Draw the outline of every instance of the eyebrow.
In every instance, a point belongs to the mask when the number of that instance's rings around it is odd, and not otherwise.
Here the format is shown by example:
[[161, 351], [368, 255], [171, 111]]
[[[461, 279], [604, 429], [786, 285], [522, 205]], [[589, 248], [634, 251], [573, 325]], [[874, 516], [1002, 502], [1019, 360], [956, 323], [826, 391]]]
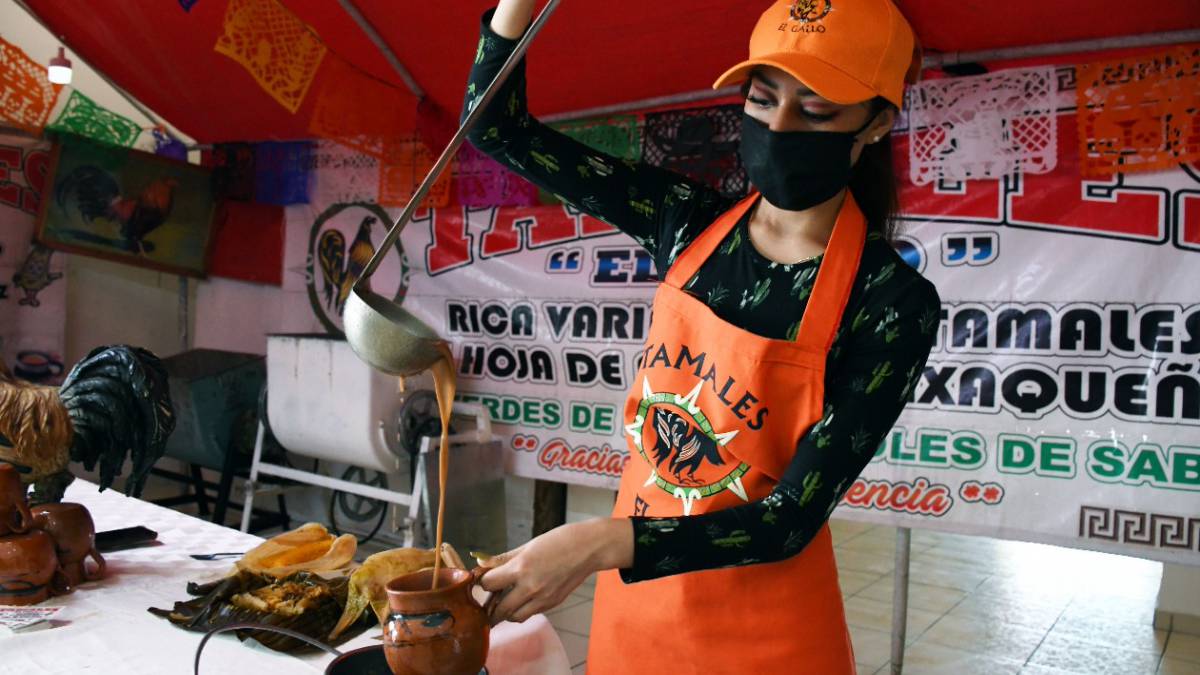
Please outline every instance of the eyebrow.
[[761, 73], [762, 72], [754, 71], [750, 74], [751, 80], [757, 80], [766, 87], [772, 90], [776, 91], [780, 88], [778, 84]]
[[[780, 88], [779, 84], [757, 70], [750, 73], [750, 79], [755, 80], [767, 88], [775, 92], [779, 92]], [[793, 94], [798, 98], [815, 95], [814, 91], [802, 85]]]

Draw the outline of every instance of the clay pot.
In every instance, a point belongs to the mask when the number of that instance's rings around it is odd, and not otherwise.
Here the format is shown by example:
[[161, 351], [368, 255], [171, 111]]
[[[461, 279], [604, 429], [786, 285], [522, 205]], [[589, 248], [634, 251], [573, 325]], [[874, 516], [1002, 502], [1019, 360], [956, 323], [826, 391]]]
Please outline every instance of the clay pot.
[[[106, 562], [95, 547], [95, 528], [90, 514], [84, 506], [74, 503], [43, 504], [31, 509], [34, 526], [50, 534], [54, 540], [59, 561], [71, 586], [77, 586], [86, 581], [93, 581], [103, 578], [106, 568]], [[95, 570], [88, 570], [84, 560], [90, 556], [96, 564]]]
[[0, 537], [0, 605], [30, 605], [42, 602], [52, 594], [60, 595], [70, 592], [71, 588], [59, 565], [54, 542], [50, 535], [40, 530], [35, 529], [25, 533]]
[[28, 531], [32, 521], [26, 499], [26, 488], [21, 482], [17, 470], [8, 464], [0, 463], [0, 536], [16, 533], [23, 533]]
[[[396, 578], [387, 584], [386, 589], [391, 613], [384, 627], [384, 650], [389, 667], [394, 675], [478, 675], [486, 662], [489, 640], [488, 610], [473, 597], [472, 590], [480, 575], [460, 569], [442, 568], [439, 574], [438, 590], [430, 590], [434, 572], [430, 569]], [[493, 596], [487, 604], [491, 604], [499, 596]]]

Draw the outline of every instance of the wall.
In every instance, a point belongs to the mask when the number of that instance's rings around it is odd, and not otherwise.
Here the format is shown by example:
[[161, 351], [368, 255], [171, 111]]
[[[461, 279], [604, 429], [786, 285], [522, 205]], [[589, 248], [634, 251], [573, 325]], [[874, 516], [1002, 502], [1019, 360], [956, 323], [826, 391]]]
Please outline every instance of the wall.
[[[123, 343], [144, 347], [163, 357], [182, 351], [179, 330], [180, 277], [78, 255], [67, 256], [68, 304], [66, 334], [66, 356], [69, 363], [75, 363], [96, 346]], [[189, 307], [195, 307], [196, 281], [189, 281]], [[194, 316], [189, 314], [188, 334], [194, 334]]]
[[566, 522], [571, 523], [598, 517], [607, 517], [611, 515], [616, 495], [614, 490], [574, 485], [568, 485]]
[[[67, 302], [64, 361], [68, 367], [85, 356], [92, 349], [103, 344], [126, 343], [147, 348], [164, 357], [181, 350], [179, 330], [179, 277], [78, 255], [66, 255]], [[12, 0], [0, 0], [0, 37], [24, 50], [31, 58], [48, 63], [62, 43]], [[72, 86], [103, 107], [127, 117], [148, 128], [155, 125], [67, 47], [66, 55], [72, 62]], [[152, 150], [150, 136], [143, 135], [138, 144], [139, 149]], [[189, 282], [190, 305], [195, 303], [195, 282]], [[96, 476], [76, 468], [82, 478], [95, 480]], [[185, 143], [192, 144], [192, 138], [173, 130]], [[188, 331], [194, 335], [194, 320], [189, 319]], [[69, 88], [61, 96], [69, 96]], [[124, 482], [118, 479], [117, 488]]]
[[[71, 365], [98, 344], [129, 343], [148, 348], [165, 357], [180, 350], [178, 327], [178, 277], [121, 265], [77, 255], [67, 256], [68, 305], [66, 335], [66, 359]], [[0, 37], [24, 50], [31, 58], [46, 62], [56, 54], [61, 42], [12, 0], [0, 0]], [[66, 57], [72, 61], [73, 78], [71, 85], [105, 108], [134, 120], [146, 128], [155, 124], [130, 104], [127, 100], [68, 48]], [[152, 149], [148, 135], [143, 135], [138, 147]], [[185, 143], [192, 143], [192, 139], [176, 132]], [[194, 305], [194, 287], [191, 293]]]

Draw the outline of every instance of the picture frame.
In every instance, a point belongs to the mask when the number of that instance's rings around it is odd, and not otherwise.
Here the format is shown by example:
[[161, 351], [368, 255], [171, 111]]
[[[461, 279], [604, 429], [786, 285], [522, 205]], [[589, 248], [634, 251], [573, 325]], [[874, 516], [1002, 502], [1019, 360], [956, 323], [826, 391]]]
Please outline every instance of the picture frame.
[[213, 225], [216, 201], [210, 169], [134, 149], [115, 146], [69, 134], [57, 134], [54, 143], [37, 221], [37, 240], [55, 249], [194, 278], [206, 278], [213, 239]]

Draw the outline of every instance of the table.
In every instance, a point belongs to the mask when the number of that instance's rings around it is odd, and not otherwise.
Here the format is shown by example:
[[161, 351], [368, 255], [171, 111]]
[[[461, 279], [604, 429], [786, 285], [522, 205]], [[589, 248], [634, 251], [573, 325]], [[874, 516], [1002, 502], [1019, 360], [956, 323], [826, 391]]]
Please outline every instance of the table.
[[[230, 568], [231, 561], [200, 562], [189, 557], [191, 553], [242, 552], [260, 543], [263, 539], [110, 491], [99, 493], [95, 484], [77, 480], [68, 490], [64, 501], [82, 503], [90, 510], [98, 531], [143, 525], [157, 532], [161, 545], [107, 554], [108, 573], [105, 579], [83, 585], [71, 595], [53, 598], [41, 606], [63, 606], [50, 628], [25, 633], [0, 635], [0, 673], [26, 675], [76, 672], [171, 674], [192, 673], [192, 660], [202, 634], [185, 631], [147, 612], [147, 607], [172, 608], [174, 602], [188, 598], [185, 588], [187, 581], [209, 581], [223, 576]], [[563, 645], [545, 616], [537, 616], [522, 624], [503, 623], [493, 629], [488, 664], [491, 675], [569, 675], [570, 667]], [[279, 654], [255, 644], [243, 644], [230, 634], [211, 639], [203, 654], [201, 673], [322, 673], [332, 656], [322, 653], [301, 657]], [[375, 631], [369, 630], [338, 649], [345, 651], [376, 644]]]

